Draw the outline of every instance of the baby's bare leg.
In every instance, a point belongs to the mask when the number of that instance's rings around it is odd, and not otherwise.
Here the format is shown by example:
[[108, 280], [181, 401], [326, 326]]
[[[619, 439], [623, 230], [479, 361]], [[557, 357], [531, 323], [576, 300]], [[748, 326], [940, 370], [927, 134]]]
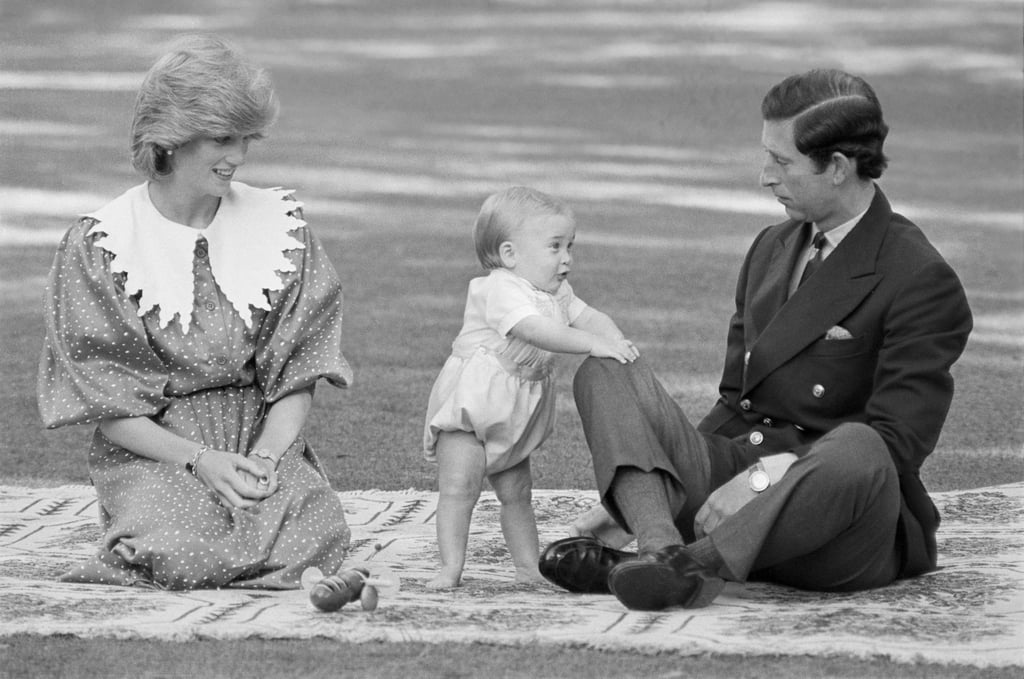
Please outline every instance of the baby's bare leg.
[[439, 574], [425, 584], [429, 588], [436, 589], [456, 587], [460, 584], [464, 564], [470, 524], [473, 510], [480, 494], [485, 472], [485, 459], [483, 447], [474, 434], [458, 431], [440, 433], [437, 442], [438, 477], [439, 495], [436, 519], [436, 527], [441, 566]]
[[512, 468], [490, 475], [489, 479], [501, 504], [501, 527], [514, 564], [516, 573], [515, 580], [521, 583], [541, 583], [545, 582], [538, 570], [539, 542], [535, 517], [532, 506], [532, 482], [529, 457]]

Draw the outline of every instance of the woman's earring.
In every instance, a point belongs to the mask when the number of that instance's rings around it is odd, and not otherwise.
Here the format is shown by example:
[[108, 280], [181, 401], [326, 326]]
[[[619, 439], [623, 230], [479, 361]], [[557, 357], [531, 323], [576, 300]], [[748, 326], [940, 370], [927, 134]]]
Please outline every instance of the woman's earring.
[[173, 155], [174, 152], [173, 149], [167, 149], [165, 152], [166, 155], [169, 156]]

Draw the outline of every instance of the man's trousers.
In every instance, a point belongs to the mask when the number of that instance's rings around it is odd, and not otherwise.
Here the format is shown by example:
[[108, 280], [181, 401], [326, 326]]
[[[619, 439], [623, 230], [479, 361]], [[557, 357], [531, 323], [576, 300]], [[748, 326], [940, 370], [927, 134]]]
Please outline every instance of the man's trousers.
[[[708, 535], [725, 562], [722, 576], [736, 580], [767, 580], [811, 590], [860, 590], [886, 585], [895, 580], [901, 560], [895, 542], [901, 497], [896, 470], [883, 439], [867, 425], [848, 422], [826, 434], [789, 468], [784, 477], [716, 526]], [[603, 504], [620, 525], [634, 533], [615, 505], [610, 488], [618, 468], [629, 467], [657, 473], [664, 481], [672, 515], [686, 542], [694, 540], [694, 515], [716, 488], [743, 472], [759, 458], [783, 451], [766, 450], [745, 441], [697, 431], [642, 359], [626, 365], [610, 359], [589, 358], [579, 367], [573, 389], [588, 443]]]

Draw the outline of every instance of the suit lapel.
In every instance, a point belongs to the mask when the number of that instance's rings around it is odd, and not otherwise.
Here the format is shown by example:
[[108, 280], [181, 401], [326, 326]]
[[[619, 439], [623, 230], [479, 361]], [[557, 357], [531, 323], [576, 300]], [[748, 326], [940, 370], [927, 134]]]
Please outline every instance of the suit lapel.
[[[816, 272], [813, 282], [800, 287], [789, 300], [775, 307], [777, 311], [765, 320], [769, 307], [768, 302], [778, 299], [778, 287], [784, 300], [794, 260], [790, 259], [787, 267], [777, 245], [770, 267], [763, 280], [763, 287], [767, 289], [762, 308], [759, 300], [752, 302], [748, 320], [753, 328], [761, 331], [753, 337], [748, 334], [747, 345], [750, 357], [745, 376], [743, 391], [748, 392], [758, 385], [766, 376], [825, 334], [828, 329], [842, 321], [876, 286], [880, 277], [875, 271], [875, 264], [891, 215], [891, 209], [881, 190], [876, 187], [876, 195], [867, 213]], [[797, 234], [793, 247], [799, 249], [800, 238]]]
[[786, 302], [789, 284], [805, 235], [805, 225], [794, 223], [790, 228], [780, 233], [774, 244], [761, 282], [753, 294], [749, 307], [748, 318], [745, 322], [745, 338], [748, 348], [768, 326], [779, 310]]

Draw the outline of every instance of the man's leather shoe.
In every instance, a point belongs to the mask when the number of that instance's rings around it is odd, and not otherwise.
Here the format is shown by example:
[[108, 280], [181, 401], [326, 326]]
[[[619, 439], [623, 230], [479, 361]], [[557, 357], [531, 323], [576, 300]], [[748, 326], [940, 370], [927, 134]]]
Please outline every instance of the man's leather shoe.
[[698, 608], [709, 605], [724, 588], [724, 580], [693, 558], [683, 545], [672, 545], [657, 552], [651, 556], [618, 565], [612, 569], [608, 579], [610, 590], [623, 605], [632, 610], [655, 611], [673, 607]]
[[550, 544], [541, 554], [538, 565], [540, 573], [549, 581], [571, 592], [582, 593], [609, 593], [608, 576], [613, 567], [637, 559], [636, 554], [613, 549], [590, 537], [571, 537], [558, 540]]

